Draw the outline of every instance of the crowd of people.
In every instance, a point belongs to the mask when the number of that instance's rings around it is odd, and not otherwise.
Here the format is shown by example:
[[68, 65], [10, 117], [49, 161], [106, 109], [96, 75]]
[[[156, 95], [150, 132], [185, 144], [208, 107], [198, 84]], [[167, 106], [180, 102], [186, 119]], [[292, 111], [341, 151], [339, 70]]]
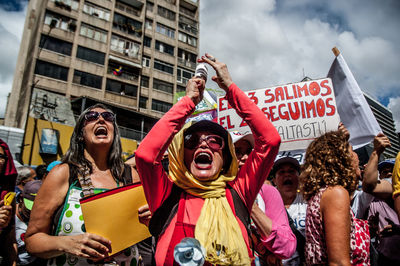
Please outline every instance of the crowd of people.
[[[188, 81], [185, 95], [157, 122], [140, 144], [133, 157], [123, 162], [120, 136], [114, 112], [101, 104], [92, 105], [79, 116], [70, 141], [70, 147], [61, 160], [33, 169], [27, 166], [15, 167], [7, 144], [0, 140], [0, 181], [1, 187], [0, 216], [0, 265], [173, 265], [182, 262], [177, 246], [188, 238], [194, 238], [200, 246], [200, 260], [193, 250], [182, 255], [188, 262], [211, 265], [393, 265], [400, 264], [400, 180], [400, 152], [396, 159], [381, 160], [384, 149], [390, 146], [390, 140], [381, 132], [373, 140], [373, 150], [367, 164], [362, 167], [349, 141], [349, 133], [343, 124], [338, 125], [338, 130], [328, 132], [317, 138], [307, 148], [303, 165], [293, 157], [277, 157], [281, 139], [276, 129], [265, 115], [232, 80], [226, 64], [205, 53], [197, 62], [209, 64], [217, 74], [211, 78], [223, 90], [230, 105], [250, 128], [251, 133], [229, 132], [219, 124], [208, 120], [185, 123], [203, 98], [206, 79], [194, 77]], [[80, 203], [82, 198], [134, 183], [141, 183], [148, 205], [141, 206], [137, 211], [138, 220], [147, 226], [152, 236], [112, 256], [110, 239], [86, 231]], [[15, 199], [11, 204], [5, 199], [8, 192], [15, 192]]]

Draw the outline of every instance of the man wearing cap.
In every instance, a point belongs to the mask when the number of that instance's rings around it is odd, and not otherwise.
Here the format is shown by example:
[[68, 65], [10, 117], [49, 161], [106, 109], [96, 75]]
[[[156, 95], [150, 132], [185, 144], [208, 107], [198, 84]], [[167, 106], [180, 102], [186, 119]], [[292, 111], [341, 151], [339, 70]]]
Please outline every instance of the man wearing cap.
[[32, 256], [26, 251], [24, 239], [25, 237], [25, 233], [27, 229], [31, 211], [34, 203], [34, 200], [38, 191], [42, 184], [42, 180], [34, 180], [26, 183], [21, 194], [20, 200], [16, 207], [15, 228], [16, 226], [16, 237], [18, 248], [18, 265], [41, 265], [37, 258]]
[[[252, 237], [254, 242], [256, 254], [256, 265], [268, 265], [276, 263], [276, 258], [281, 259], [286, 259], [291, 257], [295, 251], [296, 245], [296, 238], [289, 225], [287, 214], [285, 210], [281, 196], [276, 188], [268, 184], [264, 184], [259, 193], [253, 206], [251, 214], [252, 223]], [[235, 152], [238, 162], [239, 171], [245, 164], [254, 146], [254, 139], [252, 133], [243, 134], [237, 131], [234, 131], [230, 132], [235, 148]], [[274, 256], [270, 256], [271, 252]]]
[[305, 227], [305, 223], [307, 204], [298, 190], [299, 182], [300, 165], [297, 159], [290, 157], [281, 157], [276, 160], [272, 169], [273, 181], [281, 195], [285, 207], [288, 213], [290, 218], [293, 222], [296, 229], [295, 232], [297, 240], [297, 246], [296, 251], [291, 258], [282, 261], [282, 265], [300, 265], [304, 260]]

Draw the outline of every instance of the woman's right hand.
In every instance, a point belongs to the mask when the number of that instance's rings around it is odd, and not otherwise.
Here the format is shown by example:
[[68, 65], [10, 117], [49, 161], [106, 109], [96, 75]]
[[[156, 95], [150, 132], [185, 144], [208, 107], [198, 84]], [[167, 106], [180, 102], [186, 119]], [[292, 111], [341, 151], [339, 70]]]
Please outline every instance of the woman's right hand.
[[63, 236], [58, 240], [62, 240], [61, 248], [64, 252], [72, 255], [89, 259], [96, 261], [96, 260], [100, 260], [106, 258], [111, 251], [111, 242], [105, 238], [95, 234], [87, 233], [73, 236]]
[[186, 87], [186, 96], [188, 96], [193, 102], [196, 106], [203, 98], [203, 95], [205, 87], [205, 83], [204, 79], [195, 77], [194, 77], [190, 79], [189, 80]]
[[12, 206], [5, 206], [4, 204], [4, 200], [1, 200], [0, 203], [0, 230], [3, 229], [8, 226], [9, 222], [11, 221], [12, 213]]

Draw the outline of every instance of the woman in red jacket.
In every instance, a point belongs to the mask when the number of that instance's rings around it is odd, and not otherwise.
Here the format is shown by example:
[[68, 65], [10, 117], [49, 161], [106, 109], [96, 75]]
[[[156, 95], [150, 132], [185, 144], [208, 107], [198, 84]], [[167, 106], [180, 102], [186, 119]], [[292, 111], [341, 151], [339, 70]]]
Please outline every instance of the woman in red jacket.
[[[187, 84], [186, 95], [166, 113], [152, 129], [140, 145], [136, 153], [136, 162], [148, 203], [154, 219], [157, 213], [179, 187], [179, 202], [175, 211], [169, 210], [173, 214], [158, 237], [155, 257], [157, 265], [173, 265], [173, 249], [185, 237], [195, 237], [206, 250], [206, 261], [211, 264], [250, 265], [252, 253], [249, 247], [248, 235], [244, 223], [236, 214], [237, 204], [234, 200], [236, 194], [249, 213], [254, 201], [273, 163], [280, 144], [280, 136], [272, 124], [255, 104], [233, 83], [225, 64], [207, 54], [198, 61], [207, 63], [215, 69], [217, 75], [211, 78], [226, 92], [226, 97], [229, 103], [251, 128], [255, 139], [255, 146], [246, 163], [238, 172], [237, 162], [232, 141], [227, 131], [219, 125], [210, 121], [184, 124], [202, 98], [205, 84], [204, 79], [192, 78]], [[169, 176], [164, 172], [161, 162], [162, 156], [169, 145]]]

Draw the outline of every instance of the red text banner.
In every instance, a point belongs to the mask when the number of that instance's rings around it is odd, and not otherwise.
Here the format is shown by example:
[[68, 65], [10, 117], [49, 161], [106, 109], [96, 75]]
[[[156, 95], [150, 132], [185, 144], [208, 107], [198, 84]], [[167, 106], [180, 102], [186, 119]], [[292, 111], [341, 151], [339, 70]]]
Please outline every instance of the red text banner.
[[[272, 122], [281, 136], [282, 143], [279, 151], [285, 151], [305, 149], [312, 140], [328, 131], [337, 129], [340, 119], [337, 110], [332, 82], [330, 78], [323, 78], [325, 79], [314, 80], [261, 89], [245, 92], [248, 96]], [[218, 122], [229, 131], [249, 132], [250, 130], [245, 121], [239, 117], [234, 109], [230, 106], [225, 98], [221, 97], [218, 100]]]

